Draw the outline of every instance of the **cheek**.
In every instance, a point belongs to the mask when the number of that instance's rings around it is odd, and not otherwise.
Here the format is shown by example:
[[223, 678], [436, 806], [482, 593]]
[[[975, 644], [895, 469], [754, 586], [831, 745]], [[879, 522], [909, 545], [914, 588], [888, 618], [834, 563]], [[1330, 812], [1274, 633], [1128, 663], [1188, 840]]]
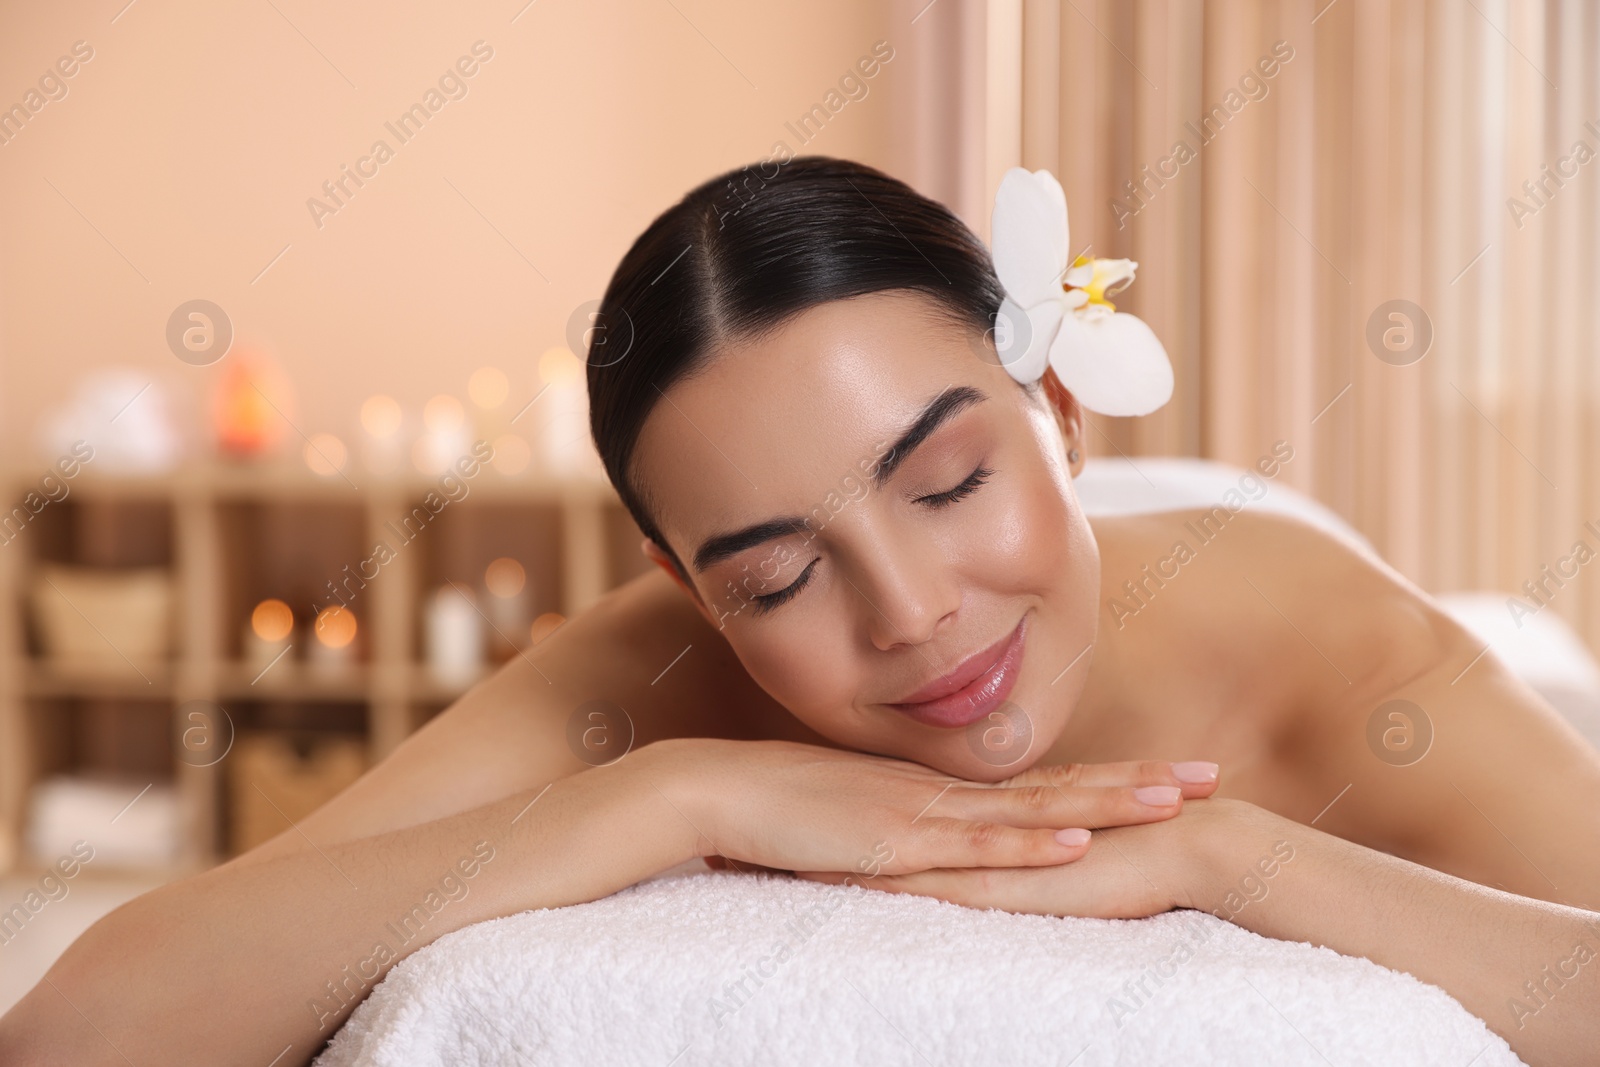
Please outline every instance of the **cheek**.
[[1058, 573], [1062, 544], [1061, 532], [1066, 524], [1062, 502], [1045, 478], [1025, 478], [1019, 492], [1013, 494], [993, 533], [991, 553], [996, 565], [1005, 567], [1020, 580], [1031, 583], [1048, 582], [1050, 576]]
[[1013, 470], [987, 494], [974, 497], [953, 533], [960, 538], [960, 546], [951, 545], [951, 558], [962, 559], [962, 569], [978, 588], [1003, 595], [1046, 595], [1059, 588], [1070, 573], [1073, 559], [1071, 530], [1079, 520], [1072, 492], [1059, 484], [1046, 464], [1038, 462]]
[[864, 682], [855, 672], [860, 668], [844, 625], [821, 625], [814, 617], [808, 626], [798, 622], [792, 626], [773, 620], [750, 626], [742, 634], [730, 635], [730, 644], [754, 682], [807, 726], [841, 743], [851, 743], [846, 725], [853, 717], [851, 710]]
[[1043, 456], [1008, 483], [1005, 503], [997, 501], [972, 571], [974, 585], [996, 593], [1011, 604], [1032, 603], [1036, 609], [1025, 665], [1011, 700], [1033, 710], [1039, 737], [1048, 745], [1059, 732], [1081, 692], [1086, 673], [1081, 670], [1061, 679], [1060, 668], [1075, 661], [1096, 636], [1101, 567], [1095, 536], [1071, 486]]
[[1042, 592], [1048, 590], [1065, 600], [1062, 606], [1092, 622], [1100, 585], [1100, 557], [1092, 529], [1077, 498], [1059, 430], [1051, 421], [1039, 416], [1030, 423], [1037, 446], [1021, 476], [1022, 485], [1015, 506], [1018, 517], [1015, 527], [1024, 543], [1015, 548], [1022, 568], [1039, 577]]

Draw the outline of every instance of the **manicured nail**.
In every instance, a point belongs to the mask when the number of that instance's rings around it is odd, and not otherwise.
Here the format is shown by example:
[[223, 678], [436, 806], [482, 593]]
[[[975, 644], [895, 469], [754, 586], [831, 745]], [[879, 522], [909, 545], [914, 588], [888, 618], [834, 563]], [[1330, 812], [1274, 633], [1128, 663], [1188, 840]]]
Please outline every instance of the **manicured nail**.
[[1079, 847], [1088, 843], [1091, 837], [1091, 831], [1081, 828], [1070, 828], [1057, 831], [1054, 836], [1062, 844], [1069, 847]]
[[1134, 795], [1141, 803], [1152, 806], [1162, 807], [1174, 805], [1181, 799], [1182, 792], [1179, 787], [1171, 786], [1147, 786], [1134, 789]]
[[1171, 767], [1172, 773], [1178, 780], [1188, 783], [1205, 783], [1216, 782], [1218, 775], [1218, 766], [1215, 762], [1193, 761], [1172, 763]]

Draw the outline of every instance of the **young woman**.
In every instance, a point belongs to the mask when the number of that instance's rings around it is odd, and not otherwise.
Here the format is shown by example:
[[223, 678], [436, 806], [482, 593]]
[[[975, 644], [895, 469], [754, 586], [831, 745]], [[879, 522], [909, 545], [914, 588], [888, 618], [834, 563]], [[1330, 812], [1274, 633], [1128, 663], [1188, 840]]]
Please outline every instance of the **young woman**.
[[[987, 249], [947, 210], [868, 166], [810, 156], [712, 179], [656, 219], [622, 259], [603, 301], [604, 338], [589, 351], [592, 428], [607, 469], [660, 570], [620, 588], [461, 699], [331, 804], [248, 855], [139, 897], [93, 925], [0, 1025], [0, 1063], [308, 1062], [389, 965], [444, 933], [494, 916], [594, 900], [695, 856], [1011, 911], [1116, 918], [1198, 907], [1271, 937], [1318, 942], [1441, 985], [1531, 1063], [1577, 1062], [1600, 1042], [1600, 755], [1500, 662], [1394, 570], [1301, 522], [1242, 510], [1086, 519], [1072, 488], [1087, 449], [1081, 404], [1053, 375], [1022, 385], [1000, 361], [989, 333], [1004, 297]], [[454, 871], [466, 887], [399, 946], [387, 926]], [[1141, 583], [1184, 540], [1194, 554], [1128, 613], [1124, 582]], [[1410, 728], [1430, 735], [1421, 754], [1394, 759], [1381, 737]], [[1217, 531], [1199, 546], [1191, 522]]]

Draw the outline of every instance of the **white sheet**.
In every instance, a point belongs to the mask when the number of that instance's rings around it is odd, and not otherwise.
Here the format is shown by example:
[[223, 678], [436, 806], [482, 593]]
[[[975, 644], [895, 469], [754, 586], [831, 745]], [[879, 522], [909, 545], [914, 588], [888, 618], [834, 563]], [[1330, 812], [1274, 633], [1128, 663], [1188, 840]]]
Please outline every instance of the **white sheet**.
[[1073, 486], [1086, 515], [1136, 514], [1201, 507], [1225, 507], [1231, 502], [1242, 512], [1272, 512], [1295, 516], [1347, 540], [1363, 551], [1377, 554], [1369, 541], [1333, 510], [1289, 485], [1282, 465], [1273, 478], [1220, 462], [1189, 457], [1138, 457], [1096, 456], [1087, 461]]
[[397, 964], [316, 1061], [316, 1067], [536, 1064], [676, 1065], [873, 1064], [963, 1065], [1260, 1064], [1435, 1064], [1452, 1067], [1521, 1064], [1508, 1046], [1443, 991], [1372, 963], [1302, 944], [1265, 939], [1207, 914], [1185, 911], [1133, 922], [1045, 917], [967, 908], [927, 898], [755, 874], [673, 872], [597, 902], [515, 915], [459, 930]]

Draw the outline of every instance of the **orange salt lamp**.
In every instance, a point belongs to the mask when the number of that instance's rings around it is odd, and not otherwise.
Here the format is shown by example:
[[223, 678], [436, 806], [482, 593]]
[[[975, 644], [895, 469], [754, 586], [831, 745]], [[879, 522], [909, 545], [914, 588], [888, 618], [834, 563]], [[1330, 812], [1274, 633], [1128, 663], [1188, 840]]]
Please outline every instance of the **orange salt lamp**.
[[282, 438], [289, 418], [291, 399], [287, 381], [273, 362], [257, 352], [237, 351], [223, 364], [214, 399], [213, 422], [218, 449], [225, 454], [237, 458], [256, 458], [272, 450]]

